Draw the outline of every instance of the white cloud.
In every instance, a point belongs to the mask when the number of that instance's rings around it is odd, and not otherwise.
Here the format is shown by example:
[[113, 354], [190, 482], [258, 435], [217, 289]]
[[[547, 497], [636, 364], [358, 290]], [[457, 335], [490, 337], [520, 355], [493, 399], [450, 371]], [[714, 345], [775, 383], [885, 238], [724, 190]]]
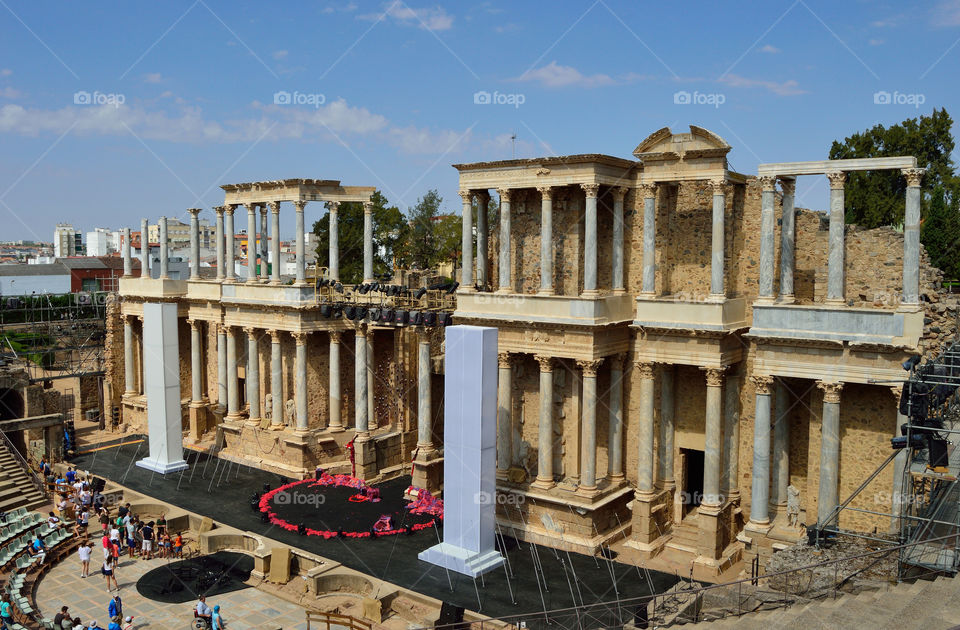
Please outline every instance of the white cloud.
[[388, 141], [402, 152], [410, 154], [442, 154], [462, 149], [471, 140], [471, 131], [459, 132], [451, 130], [432, 131], [428, 129], [411, 126], [390, 128], [387, 135]]
[[591, 88], [612, 85], [616, 82], [610, 75], [603, 74], [585, 75], [572, 66], [563, 66], [551, 61], [548, 65], [526, 72], [513, 80], [521, 82], [537, 82], [546, 87], [567, 87], [572, 86], [584, 88]]
[[288, 50], [278, 50], [274, 52], [273, 51], [272, 56], [274, 60], [282, 60], [288, 56]]
[[892, 28], [900, 25], [904, 17], [903, 15], [896, 15], [872, 21], [869, 25], [875, 28]]
[[333, 6], [335, 5], [326, 6], [321, 12], [325, 14], [330, 14], [339, 12], [342, 13], [346, 13], [355, 11], [359, 7], [356, 3], [351, 1], [345, 4]]
[[415, 9], [400, 0], [394, 0], [386, 5], [382, 13], [374, 14], [369, 14], [357, 16], [361, 19], [370, 20], [376, 20], [386, 17], [394, 20], [401, 25], [417, 27], [433, 31], [444, 31], [452, 28], [454, 19], [442, 6]]
[[933, 10], [932, 21], [933, 26], [948, 27], [960, 26], [960, 0], [941, 0]]
[[14, 88], [8, 86], [0, 88], [0, 98], [12, 99], [16, 99], [22, 96], [22, 92]]
[[143, 76], [143, 80], [145, 83], [154, 84], [160, 84], [163, 80], [163, 76], [159, 73], [149, 73]]
[[789, 80], [782, 82], [769, 81], [757, 79], [752, 79], [733, 74], [727, 74], [719, 81], [732, 87], [755, 88], [762, 88], [781, 96], [789, 96], [803, 94], [807, 92], [801, 88], [796, 80]]
[[770, 44], [766, 44], [758, 49], [759, 52], [771, 54], [776, 54], [782, 51], [778, 48]]

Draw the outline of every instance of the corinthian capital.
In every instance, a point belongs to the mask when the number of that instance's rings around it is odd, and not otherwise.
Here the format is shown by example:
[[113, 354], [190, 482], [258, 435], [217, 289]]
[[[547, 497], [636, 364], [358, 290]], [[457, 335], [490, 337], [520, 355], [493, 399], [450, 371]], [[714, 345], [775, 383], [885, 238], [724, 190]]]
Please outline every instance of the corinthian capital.
[[785, 177], [779, 179], [782, 191], [784, 195], [793, 195], [795, 192], [795, 186], [796, 182], [795, 178], [789, 177]]
[[538, 186], [537, 189], [540, 192], [542, 200], [552, 200], [553, 196], [553, 188], [550, 186]]
[[722, 387], [723, 383], [725, 368], [704, 368], [706, 376], [706, 385], [709, 387]]
[[280, 201], [269, 201], [268, 205], [272, 214], [279, 214], [280, 208]]
[[305, 207], [308, 203], [305, 201], [295, 200], [297, 201], [293, 201], [293, 203], [295, 207], [295, 211], [299, 213], [303, 212]]
[[826, 174], [829, 181], [831, 191], [832, 190], [843, 190], [846, 179], [846, 173], [842, 171], [833, 171]]
[[611, 191], [615, 201], [618, 202], [622, 202], [629, 190], [627, 187], [621, 186], [613, 187]]
[[775, 191], [776, 178], [772, 176], [760, 176], [759, 179], [763, 192], [770, 192]]
[[657, 191], [657, 184], [654, 182], [650, 182], [646, 183], [643, 183], [638, 186], [638, 189], [644, 199], [651, 198], [655, 198]]
[[535, 357], [540, 367], [540, 372], [552, 372], [554, 365], [554, 361], [553, 357], [544, 355], [536, 355]]
[[499, 195], [501, 203], [505, 202], [508, 203], [511, 201], [511, 190], [506, 188], [496, 189]]
[[905, 178], [906, 178], [908, 187], [919, 187], [921, 183], [922, 178], [925, 173], [926, 169], [922, 168], [909, 168], [901, 171]]
[[824, 402], [838, 404], [840, 401], [840, 393], [844, 384], [841, 382], [830, 382], [818, 381], [816, 386], [824, 392]]
[[762, 376], [758, 375], [756, 376], [751, 376], [750, 378], [755, 388], [757, 394], [762, 395], [770, 395], [773, 382], [773, 376]]
[[599, 184], [593, 183], [586, 183], [580, 185], [585, 192], [586, 198], [596, 198], [598, 194]]
[[578, 367], [582, 370], [583, 377], [596, 377], [599, 368], [603, 361], [602, 360], [579, 360], [576, 362]]
[[458, 191], [458, 193], [464, 203], [471, 203], [473, 198], [473, 194], [471, 190], [467, 189], [462, 189]]
[[641, 379], [652, 380], [654, 377], [654, 370], [655, 364], [652, 362], [641, 361], [636, 363], [635, 365]]
[[714, 195], [724, 195], [726, 188], [726, 182], [725, 178], [715, 178], [710, 180], [710, 185], [712, 189]]

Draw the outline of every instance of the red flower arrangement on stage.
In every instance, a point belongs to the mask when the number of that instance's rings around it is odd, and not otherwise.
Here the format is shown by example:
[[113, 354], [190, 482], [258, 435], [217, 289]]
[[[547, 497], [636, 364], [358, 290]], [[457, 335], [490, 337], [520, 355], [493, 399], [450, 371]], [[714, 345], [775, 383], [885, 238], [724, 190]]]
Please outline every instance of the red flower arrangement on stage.
[[[418, 497], [406, 506], [410, 514], [435, 516], [429, 522], [412, 524], [408, 527], [394, 528], [391, 515], [383, 515], [366, 531], [345, 531], [321, 530], [305, 527], [303, 532], [307, 535], [320, 536], [326, 539], [341, 536], [351, 538], [365, 538], [415, 532], [434, 527], [437, 521], [443, 519], [443, 502], [424, 489], [409, 486], [407, 493]], [[283, 485], [262, 495], [259, 502], [259, 510], [266, 514], [270, 523], [288, 531], [298, 531], [298, 526], [282, 519], [271, 509], [270, 502], [279, 493], [289, 491], [300, 486], [311, 488], [322, 486], [334, 486], [355, 488], [359, 492], [348, 499], [352, 502], [380, 502], [380, 489], [369, 487], [361, 480], [350, 475], [342, 474], [332, 475], [322, 472], [318, 478], [301, 480]]]

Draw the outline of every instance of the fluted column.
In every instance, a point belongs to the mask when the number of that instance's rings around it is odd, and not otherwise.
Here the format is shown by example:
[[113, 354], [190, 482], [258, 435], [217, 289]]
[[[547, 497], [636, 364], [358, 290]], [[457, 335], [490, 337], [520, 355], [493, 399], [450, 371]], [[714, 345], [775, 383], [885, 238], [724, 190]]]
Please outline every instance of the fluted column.
[[638, 435], [638, 450], [637, 493], [648, 496], [654, 493], [654, 402], [654, 364], [649, 362], [638, 362], [636, 366], [640, 379], [640, 399]]
[[554, 430], [553, 397], [553, 374], [554, 364], [552, 356], [536, 355], [536, 359], [540, 368], [539, 400], [538, 443], [538, 467], [536, 479], [534, 485], [541, 488], [550, 488], [554, 486], [553, 465]]
[[162, 279], [169, 279], [169, 251], [168, 230], [167, 217], [161, 216], [159, 220], [158, 230], [159, 236], [160, 260], [160, 270], [159, 277]]
[[541, 195], [541, 222], [540, 245], [540, 286], [539, 293], [547, 295], [554, 295], [553, 266], [554, 259], [553, 240], [553, 195], [552, 188], [547, 186], [537, 188]]
[[236, 282], [236, 277], [235, 253], [236, 253], [235, 235], [234, 214], [236, 209], [236, 205], [228, 205], [224, 207], [225, 221], [225, 230], [226, 234], [225, 243], [225, 282]]
[[271, 225], [270, 232], [271, 236], [270, 245], [270, 269], [271, 283], [278, 286], [281, 282], [280, 247], [280, 222], [279, 218], [280, 206], [280, 201], [274, 201], [269, 203], [271, 214]]
[[341, 413], [342, 407], [340, 363], [341, 331], [330, 331], [329, 350], [329, 417], [328, 430], [338, 432], [344, 430]]
[[363, 203], [363, 256], [363, 282], [369, 283], [374, 281], [373, 262], [373, 232], [372, 215], [373, 203], [368, 201]]
[[[498, 354], [497, 424], [497, 476], [505, 479], [508, 470], [512, 464], [513, 449], [512, 444], [513, 431], [512, 422], [512, 360], [510, 353], [502, 352]], [[541, 376], [541, 387], [543, 381]]]
[[248, 419], [252, 422], [258, 422], [261, 416], [260, 407], [259, 357], [258, 330], [252, 327], [244, 328], [247, 335], [247, 362], [246, 379], [247, 399], [249, 407], [249, 412]]
[[268, 249], [269, 243], [269, 237], [267, 215], [267, 204], [260, 204], [260, 244], [259, 248], [260, 256], [260, 268], [259, 277], [262, 282], [269, 281]]
[[357, 324], [355, 338], [355, 420], [357, 436], [367, 435], [369, 431], [368, 417], [367, 362], [366, 335], [367, 335], [366, 324]]
[[723, 486], [728, 498], [732, 502], [740, 500], [739, 478], [739, 450], [740, 430], [739, 426], [740, 414], [740, 387], [741, 377], [732, 375], [727, 377], [724, 400], [724, 428], [723, 437], [725, 446], [724, 473], [725, 482]]
[[472, 290], [474, 286], [473, 271], [473, 240], [472, 211], [472, 192], [468, 189], [457, 191], [462, 200], [462, 238], [461, 249], [462, 255], [461, 290], [466, 291]]
[[[305, 282], [305, 238], [304, 215], [304, 209], [307, 203], [306, 201], [294, 201], [296, 225], [295, 255], [296, 259], [295, 270], [295, 283], [302, 286]], [[331, 238], [333, 238], [333, 232], [331, 232]]]
[[758, 526], [766, 526], [769, 522], [770, 449], [770, 434], [771, 394], [770, 389], [774, 380], [769, 376], [751, 376], [756, 392], [756, 404], [754, 422], [753, 461], [750, 518], [750, 522]]
[[295, 430], [300, 431], [307, 431], [308, 425], [307, 378], [307, 369], [306, 348], [308, 333], [301, 331], [292, 333], [295, 340], [295, 378], [294, 382], [295, 390]]
[[222, 324], [217, 324], [217, 364], [218, 406], [225, 411], [228, 405], [228, 386], [227, 336], [225, 328]]
[[776, 177], [765, 176], [760, 178], [762, 188], [761, 199], [761, 223], [760, 246], [759, 281], [758, 300], [764, 302], [772, 302], [774, 298], [774, 263], [775, 233], [775, 217], [774, 213]]
[[141, 271], [140, 276], [147, 278], [151, 277], [150, 270], [149, 243], [149, 227], [148, 220], [145, 218], [141, 220], [141, 240], [140, 238], [141, 248], [140, 254], [141, 262]]
[[617, 187], [612, 189], [614, 203], [613, 212], [613, 237], [612, 260], [612, 289], [615, 294], [625, 293], [624, 270], [624, 198], [629, 189], [625, 187]]
[[772, 471], [771, 498], [771, 505], [780, 508], [785, 508], [787, 503], [787, 487], [789, 483], [789, 390], [779, 377], [776, 381], [774, 407]]
[[339, 225], [338, 218], [339, 202], [332, 200], [329, 204], [329, 244], [328, 253], [329, 261], [328, 265], [329, 271], [329, 275], [332, 280], [339, 280], [339, 259], [340, 255], [339, 244]]
[[656, 222], [656, 199], [657, 185], [652, 183], [640, 185], [640, 190], [644, 200], [642, 270], [642, 294], [648, 297], [656, 296], [655, 273]]
[[829, 247], [828, 260], [828, 282], [826, 303], [842, 304], [845, 299], [844, 279], [845, 275], [844, 263], [845, 257], [845, 198], [844, 189], [846, 173], [838, 172], [826, 173], [830, 183]]
[[723, 384], [724, 380], [723, 369], [707, 368], [706, 373], [705, 448], [704, 453], [704, 495], [702, 504], [710, 506], [718, 506], [723, 504], [723, 498], [720, 492], [721, 460], [722, 402]]
[[661, 386], [659, 465], [659, 478], [665, 490], [671, 490], [675, 489], [674, 464], [675, 412], [674, 377], [676, 367], [671, 364], [664, 364], [660, 370]]
[[589, 495], [596, 493], [597, 489], [596, 478], [597, 431], [596, 422], [596, 414], [598, 405], [597, 388], [597, 373], [603, 360], [593, 361], [578, 361], [577, 365], [582, 371], [582, 408], [581, 471], [579, 492]]
[[227, 379], [228, 419], [236, 421], [240, 418], [239, 401], [239, 388], [237, 366], [237, 330], [235, 326], [226, 326], [225, 328], [227, 337], [226, 341], [227, 351]]
[[429, 338], [424, 334], [420, 339], [418, 345], [418, 437], [417, 448], [423, 451], [431, 451], [434, 447], [432, 439], [432, 410], [431, 387], [431, 363]]
[[724, 178], [711, 180], [711, 186], [713, 191], [712, 204], [711, 268], [711, 283], [710, 294], [715, 298], [725, 298], [725, 190], [726, 182]]
[[511, 293], [513, 289], [511, 281], [511, 256], [510, 251], [511, 219], [510, 215], [511, 193], [510, 189], [497, 189], [500, 196], [500, 234], [498, 270], [499, 274], [498, 292], [505, 293]]
[[819, 381], [816, 386], [824, 392], [821, 431], [820, 473], [818, 495], [818, 515], [817, 522], [819, 526], [836, 525], [838, 518], [830, 516], [839, 504], [838, 483], [840, 448], [840, 393], [844, 384]]
[[788, 304], [794, 302], [795, 237], [795, 178], [780, 178], [782, 193], [781, 236], [780, 273], [780, 301]]
[[215, 231], [216, 267], [216, 279], [221, 282], [225, 276], [224, 225], [224, 206], [218, 206], [214, 208], [216, 217], [215, 222]]
[[[271, 411], [271, 429], [277, 429], [283, 428], [284, 420], [283, 415], [285, 398], [283, 388], [281, 330], [270, 329], [271, 343], [271, 378], [270, 391], [272, 400]], [[279, 232], [274, 232], [275, 235]]]
[[203, 372], [202, 357], [202, 339], [200, 325], [200, 321], [193, 319], [188, 320], [191, 331], [191, 403], [200, 403], [203, 397], [202, 388], [202, 376]]
[[257, 213], [257, 204], [253, 203], [245, 203], [248, 215], [247, 220], [247, 282], [253, 282], [257, 281]]
[[903, 303], [912, 305], [919, 304], [919, 272], [920, 238], [921, 179], [926, 170], [921, 168], [902, 170], [907, 182], [905, 205], [903, 271], [902, 279], [903, 285]]
[[476, 267], [476, 279], [482, 290], [486, 290], [489, 283], [489, 269], [488, 262], [489, 258], [488, 245], [488, 209], [490, 197], [488, 191], [484, 190], [474, 191], [477, 199], [477, 244]]
[[191, 208], [187, 210], [190, 214], [190, 279], [199, 279], [200, 275], [199, 271], [200, 261], [199, 224], [198, 215], [202, 209], [196, 208]]
[[595, 295], [598, 290], [598, 243], [597, 220], [597, 201], [599, 184], [580, 184], [585, 193], [585, 218], [584, 241], [584, 276], [583, 295]]
[[123, 254], [123, 277], [132, 277], [132, 263], [131, 240], [131, 231], [129, 227], [125, 227], [122, 234], [123, 242], [122, 250]]
[[623, 460], [623, 366], [625, 355], [621, 353], [611, 357], [609, 395], [608, 440], [608, 467], [607, 474], [611, 482], [617, 483], [625, 479]]
[[136, 386], [133, 327], [129, 316], [123, 316], [124, 332], [124, 382], [125, 390], [124, 395], [128, 396], [136, 394]]

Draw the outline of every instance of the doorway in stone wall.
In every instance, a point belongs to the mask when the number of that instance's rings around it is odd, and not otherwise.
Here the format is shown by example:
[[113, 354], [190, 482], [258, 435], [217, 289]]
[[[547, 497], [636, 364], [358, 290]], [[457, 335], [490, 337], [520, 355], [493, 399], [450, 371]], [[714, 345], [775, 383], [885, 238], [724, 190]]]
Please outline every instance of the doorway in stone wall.
[[678, 489], [682, 492], [679, 497], [682, 502], [682, 517], [686, 517], [688, 514], [695, 513], [701, 502], [703, 494], [704, 452], [701, 450], [681, 448], [680, 452], [682, 476], [682, 483]]

